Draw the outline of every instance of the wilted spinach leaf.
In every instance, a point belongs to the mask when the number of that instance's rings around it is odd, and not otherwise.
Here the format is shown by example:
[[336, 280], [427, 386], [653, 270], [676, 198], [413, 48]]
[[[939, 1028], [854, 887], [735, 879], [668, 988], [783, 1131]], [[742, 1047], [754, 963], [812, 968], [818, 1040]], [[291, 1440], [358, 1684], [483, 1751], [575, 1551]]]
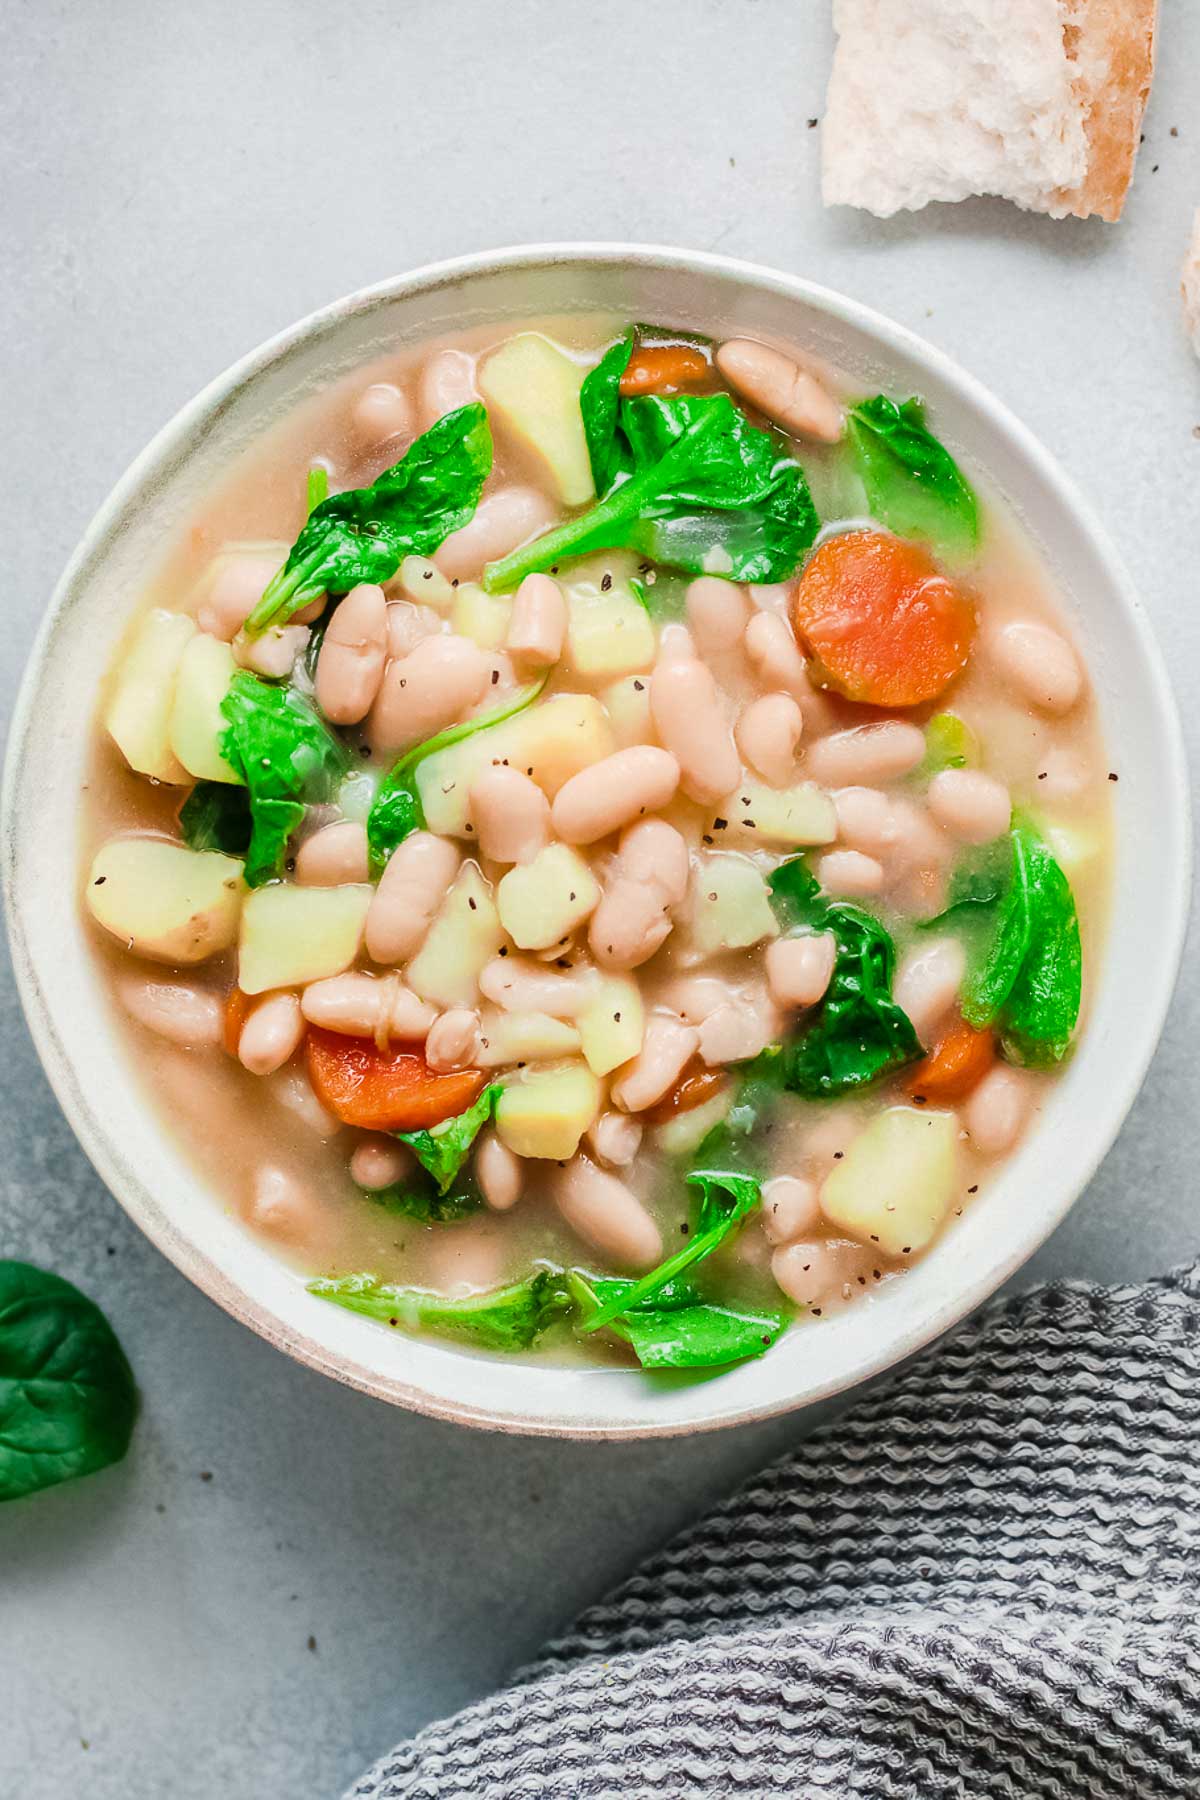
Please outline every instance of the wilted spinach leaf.
[[942, 711], [930, 718], [925, 728], [925, 755], [915, 774], [917, 781], [926, 782], [945, 770], [967, 767], [977, 761], [978, 749], [977, 741], [970, 727], [956, 714]]
[[348, 765], [346, 749], [331, 733], [309, 702], [293, 689], [264, 681], [241, 669], [232, 678], [219, 708], [228, 725], [217, 742], [221, 754], [244, 779], [253, 828], [246, 853], [245, 879], [252, 889], [278, 875], [288, 840], [303, 817], [305, 803], [325, 799]]
[[627, 473], [630, 460], [627, 449], [619, 435], [620, 383], [633, 350], [634, 334], [630, 331], [609, 349], [585, 378], [580, 389], [579, 404], [595, 487], [598, 496], [606, 494], [619, 474]]
[[452, 1179], [443, 1190], [429, 1173], [423, 1169], [383, 1189], [364, 1190], [367, 1199], [390, 1212], [424, 1224], [443, 1224], [456, 1222], [481, 1210], [485, 1203], [476, 1182], [468, 1176]]
[[925, 427], [923, 403], [915, 397], [898, 404], [882, 393], [851, 408], [847, 417], [848, 434], [873, 517], [901, 536], [926, 539], [948, 554], [964, 557], [977, 547], [980, 528], [977, 498], [948, 451]]
[[249, 797], [245, 788], [222, 782], [200, 781], [188, 796], [180, 809], [179, 822], [184, 842], [196, 851], [215, 850], [234, 857], [244, 856], [251, 840], [252, 826]]
[[434, 1178], [440, 1196], [446, 1195], [467, 1158], [479, 1132], [492, 1116], [503, 1089], [499, 1082], [487, 1085], [474, 1103], [460, 1114], [448, 1118], [431, 1128], [395, 1134], [411, 1147], [424, 1168]]
[[286, 620], [325, 592], [343, 593], [362, 582], [382, 582], [394, 575], [405, 555], [433, 553], [449, 534], [466, 524], [474, 514], [492, 462], [492, 440], [485, 408], [478, 401], [446, 415], [413, 443], [400, 460], [364, 489], [350, 490], [325, 498], [313, 509], [282, 569], [275, 574], [245, 624], [252, 637]]
[[590, 1329], [591, 1317], [616, 1305], [619, 1310], [608, 1317], [608, 1329], [631, 1345], [641, 1365], [648, 1369], [713, 1368], [762, 1355], [776, 1340], [786, 1324], [786, 1313], [772, 1311], [753, 1313], [706, 1301], [698, 1295], [677, 1294], [666, 1305], [661, 1294], [653, 1301], [629, 1304], [635, 1283], [572, 1271], [569, 1279], [581, 1311], [584, 1329]]
[[108, 1322], [95, 1304], [64, 1279], [20, 1261], [0, 1261], [0, 1501], [9, 1500], [119, 1462], [128, 1448], [137, 1408], [136, 1388], [130, 1366]]
[[369, 1274], [311, 1281], [307, 1291], [321, 1298], [407, 1331], [425, 1331], [483, 1349], [513, 1352], [528, 1350], [544, 1331], [574, 1310], [575, 1303], [564, 1275], [560, 1270], [546, 1268], [537, 1270], [522, 1282], [463, 1299], [382, 1284]]

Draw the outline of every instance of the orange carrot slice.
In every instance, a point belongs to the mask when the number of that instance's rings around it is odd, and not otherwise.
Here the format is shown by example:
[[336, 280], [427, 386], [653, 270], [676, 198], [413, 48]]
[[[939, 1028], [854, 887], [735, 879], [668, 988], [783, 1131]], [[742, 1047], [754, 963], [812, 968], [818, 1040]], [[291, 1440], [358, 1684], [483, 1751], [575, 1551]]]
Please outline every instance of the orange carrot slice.
[[627, 397], [672, 391], [704, 381], [710, 375], [710, 365], [704, 353], [695, 346], [680, 344], [647, 345], [634, 350], [620, 382], [620, 395]]
[[975, 1087], [995, 1061], [994, 1033], [989, 1029], [975, 1029], [959, 1017], [941, 1036], [928, 1056], [910, 1072], [908, 1084], [913, 1096], [931, 1100], [960, 1100]]
[[410, 1045], [380, 1050], [372, 1040], [346, 1036], [321, 1028], [309, 1028], [306, 1039], [307, 1066], [312, 1085], [319, 1099], [342, 1121], [367, 1130], [405, 1131], [429, 1128], [463, 1111], [477, 1098], [485, 1083], [485, 1072], [473, 1069], [443, 1074], [430, 1072], [421, 1049]]

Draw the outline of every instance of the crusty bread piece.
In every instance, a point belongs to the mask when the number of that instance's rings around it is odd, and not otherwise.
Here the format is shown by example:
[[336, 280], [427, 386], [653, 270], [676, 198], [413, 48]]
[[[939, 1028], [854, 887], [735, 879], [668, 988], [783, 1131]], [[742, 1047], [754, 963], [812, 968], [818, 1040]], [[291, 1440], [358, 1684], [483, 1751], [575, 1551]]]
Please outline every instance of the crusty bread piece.
[[1157, 0], [833, 0], [837, 40], [822, 132], [824, 203], [861, 206], [884, 217], [936, 201], [992, 193], [1053, 216], [1118, 218], [1132, 174], [1152, 72]]
[[1200, 209], [1195, 216], [1192, 239], [1184, 264], [1182, 274], [1182, 290], [1185, 319], [1195, 353], [1200, 357]]

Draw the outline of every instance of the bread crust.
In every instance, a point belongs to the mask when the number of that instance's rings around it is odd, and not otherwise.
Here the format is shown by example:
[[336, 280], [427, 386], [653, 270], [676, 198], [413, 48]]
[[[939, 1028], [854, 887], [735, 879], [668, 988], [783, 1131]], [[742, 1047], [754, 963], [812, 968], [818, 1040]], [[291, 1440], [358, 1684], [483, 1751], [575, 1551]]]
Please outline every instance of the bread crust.
[[1183, 265], [1181, 286], [1185, 321], [1195, 353], [1200, 357], [1200, 209], [1194, 217], [1192, 240]]
[[1088, 146], [1087, 176], [1077, 190], [1059, 194], [1065, 212], [1078, 217], [1097, 215], [1110, 223], [1119, 220], [1131, 181], [1153, 75], [1157, 24], [1157, 0], [1065, 0], [1064, 45], [1076, 71], [1074, 85]]

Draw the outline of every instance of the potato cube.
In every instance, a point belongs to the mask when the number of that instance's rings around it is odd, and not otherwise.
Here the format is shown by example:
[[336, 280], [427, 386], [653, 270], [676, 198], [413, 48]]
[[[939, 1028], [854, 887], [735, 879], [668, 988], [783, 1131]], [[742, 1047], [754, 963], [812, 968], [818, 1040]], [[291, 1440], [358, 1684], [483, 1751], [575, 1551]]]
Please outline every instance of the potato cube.
[[506, 1086], [496, 1108], [495, 1123], [500, 1140], [518, 1156], [563, 1161], [573, 1156], [584, 1133], [598, 1115], [602, 1100], [602, 1085], [584, 1062], [568, 1062], [553, 1068], [530, 1070]]
[[186, 784], [190, 776], [171, 749], [169, 727], [177, 673], [184, 651], [197, 630], [193, 619], [155, 607], [142, 618], [117, 663], [103, 715], [103, 724], [133, 770], [166, 783]]
[[241, 785], [242, 777], [221, 755], [217, 743], [229, 724], [219, 710], [237, 666], [229, 644], [200, 631], [187, 643], [179, 664], [169, 723], [170, 747], [182, 765], [193, 777]]
[[170, 841], [139, 836], [114, 839], [104, 845], [93, 860], [86, 889], [87, 906], [95, 921], [139, 956], [171, 964], [194, 964], [229, 947], [236, 940], [244, 893], [243, 866], [239, 860], [214, 852], [199, 852]]
[[500, 1009], [486, 1008], [480, 1014], [480, 1048], [477, 1060], [482, 1067], [500, 1067], [521, 1063], [557, 1061], [580, 1050], [580, 1031], [573, 1025], [540, 1012], [506, 1012]]
[[406, 969], [406, 981], [420, 997], [444, 1008], [460, 1006], [474, 1007], [478, 1000], [478, 973], [497, 952], [505, 936], [492, 896], [491, 887], [475, 862], [465, 862], [432, 922], [420, 949]]
[[594, 497], [595, 490], [578, 397], [585, 371], [551, 340], [539, 333], [523, 333], [507, 342], [484, 361], [478, 375], [480, 392], [497, 421], [541, 458], [563, 502], [570, 506], [583, 505]]
[[594, 1073], [599, 1076], [607, 1074], [636, 1056], [641, 1051], [644, 1028], [644, 1008], [639, 985], [634, 979], [620, 975], [601, 977], [593, 996], [577, 1019], [584, 1057]]
[[272, 884], [251, 892], [242, 910], [238, 984], [245, 993], [255, 994], [282, 987], [301, 986], [343, 972], [353, 964], [361, 944], [367, 911], [374, 891], [368, 884], [351, 884], [327, 888]]
[[746, 947], [778, 935], [778, 928], [762, 873], [749, 859], [736, 853], [717, 852], [698, 857], [693, 869], [690, 897], [690, 937], [693, 948], [703, 956]]
[[580, 853], [565, 844], [551, 843], [527, 864], [514, 866], [498, 883], [497, 904], [501, 923], [520, 949], [544, 950], [566, 938], [589, 917], [600, 899], [600, 886]]
[[837, 835], [837, 817], [830, 794], [810, 782], [785, 789], [774, 789], [748, 780], [714, 809], [703, 829], [723, 846], [778, 851], [833, 842]]
[[428, 829], [440, 835], [473, 837], [468, 791], [477, 775], [494, 762], [505, 761], [531, 775], [551, 799], [571, 775], [610, 754], [616, 747], [608, 717], [597, 699], [583, 695], [557, 695], [508, 721], [427, 758], [417, 769], [416, 781]]
[[599, 694], [609, 719], [617, 746], [623, 748], [645, 743], [657, 743], [650, 711], [649, 681], [647, 677], [632, 674], [623, 677], [606, 688]]
[[958, 1123], [953, 1113], [897, 1106], [880, 1113], [850, 1142], [841, 1161], [825, 1179], [820, 1194], [821, 1210], [832, 1225], [864, 1244], [877, 1244], [884, 1255], [899, 1256], [920, 1251], [933, 1239], [953, 1199], [956, 1187]]
[[513, 605], [512, 597], [507, 595], [489, 595], [476, 583], [463, 583], [455, 590], [451, 610], [451, 622], [453, 631], [472, 640], [485, 651], [501, 649], [507, 636]]

